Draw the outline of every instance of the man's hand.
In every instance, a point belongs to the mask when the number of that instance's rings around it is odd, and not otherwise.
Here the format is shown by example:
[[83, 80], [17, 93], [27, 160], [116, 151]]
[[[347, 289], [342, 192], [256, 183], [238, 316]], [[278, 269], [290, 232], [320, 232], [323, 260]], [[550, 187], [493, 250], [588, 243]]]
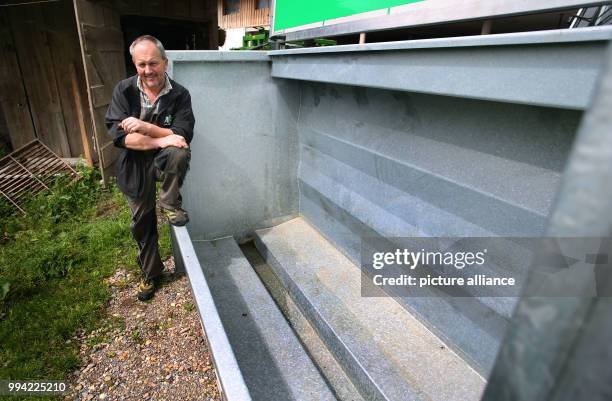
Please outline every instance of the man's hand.
[[134, 117], [128, 117], [122, 121], [119, 125], [127, 134], [134, 133], [139, 133], [143, 135], [149, 135], [149, 129], [151, 124]]
[[189, 147], [184, 137], [174, 134], [159, 138], [154, 138], [135, 132], [136, 133], [127, 134], [125, 138], [125, 147], [129, 149], [138, 150], [150, 150], [164, 148], [172, 146], [180, 148], [187, 148]]
[[161, 138], [157, 139], [159, 140], [159, 144], [161, 148], [164, 148], [172, 146], [180, 148], [187, 148], [189, 147], [184, 137], [183, 137], [179, 135], [174, 134]]

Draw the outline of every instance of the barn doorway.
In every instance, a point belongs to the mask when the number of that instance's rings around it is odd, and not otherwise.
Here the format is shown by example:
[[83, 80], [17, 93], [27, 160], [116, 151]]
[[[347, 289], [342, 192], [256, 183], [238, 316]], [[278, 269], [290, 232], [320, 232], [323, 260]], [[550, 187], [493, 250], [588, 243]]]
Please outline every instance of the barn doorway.
[[132, 41], [138, 37], [145, 34], [152, 35], [159, 39], [163, 44], [166, 50], [205, 50], [210, 49], [209, 44], [209, 28], [207, 23], [155, 17], [137, 16], [130, 15], [121, 17], [121, 26], [123, 33], [126, 50], [125, 57], [126, 72], [130, 76], [136, 73], [135, 69], [130, 56], [128, 48]]

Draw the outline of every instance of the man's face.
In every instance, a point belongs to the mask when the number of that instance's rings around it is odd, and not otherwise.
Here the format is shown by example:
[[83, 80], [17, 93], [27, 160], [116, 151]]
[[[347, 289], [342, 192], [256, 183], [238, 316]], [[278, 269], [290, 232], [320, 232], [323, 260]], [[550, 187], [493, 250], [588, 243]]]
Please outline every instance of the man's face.
[[133, 51], [133, 61], [142, 84], [146, 88], [156, 91], [160, 90], [164, 86], [165, 80], [165, 73], [167, 66], [167, 60], [163, 60], [158, 49], [151, 41], [146, 40], [135, 44]]

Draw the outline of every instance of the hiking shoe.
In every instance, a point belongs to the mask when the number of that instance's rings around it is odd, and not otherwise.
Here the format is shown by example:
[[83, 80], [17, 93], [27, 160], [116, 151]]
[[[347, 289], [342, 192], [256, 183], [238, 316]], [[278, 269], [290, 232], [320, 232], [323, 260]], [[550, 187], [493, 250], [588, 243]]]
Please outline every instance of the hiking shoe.
[[172, 209], [162, 208], [163, 214], [167, 219], [169, 223], [175, 226], [184, 226], [189, 222], [189, 218], [187, 212], [180, 208], [176, 208]]
[[157, 288], [157, 284], [156, 280], [149, 280], [141, 279], [139, 283], [137, 296], [138, 300], [142, 302], [152, 299]]

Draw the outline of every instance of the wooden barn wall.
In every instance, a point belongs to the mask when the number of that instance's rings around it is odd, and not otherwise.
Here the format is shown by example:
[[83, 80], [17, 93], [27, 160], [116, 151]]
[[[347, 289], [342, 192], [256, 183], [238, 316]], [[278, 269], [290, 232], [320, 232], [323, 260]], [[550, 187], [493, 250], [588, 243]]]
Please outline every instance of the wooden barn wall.
[[24, 86], [22, 80], [22, 76], [18, 61], [17, 51], [14, 43], [9, 20], [8, 10], [0, 8], [0, 104], [2, 111], [4, 122], [4, 128], [8, 132], [3, 134], [4, 138], [8, 135], [13, 148], [17, 148], [22, 146], [36, 137], [32, 121], [29, 110], [28, 102]]
[[240, 0], [240, 5], [239, 12], [225, 15], [223, 13], [223, 0], [218, 1], [218, 18], [219, 26], [224, 29], [239, 28], [243, 27], [266, 26], [270, 25], [270, 8], [266, 8], [256, 9], [257, 0]]
[[210, 10], [211, 3], [216, 11], [216, 1], [196, 0], [150, 0], [144, 1], [122, 0], [115, 0], [114, 5], [121, 15], [134, 15], [169, 18], [174, 19], [183, 19], [197, 21], [204, 21], [209, 20]]
[[[71, 0], [63, 1], [5, 7], [0, 10], [1, 35], [0, 84], [3, 110], [14, 148], [21, 146], [36, 136], [61, 157], [76, 157], [84, 153], [69, 69], [75, 68], [81, 96], [81, 107], [87, 111], [85, 82], [73, 9]], [[85, 114], [85, 127], [91, 127], [91, 120]]]
[[138, 16], [156, 17], [169, 19], [182, 20], [201, 22], [207, 25], [209, 42], [208, 47], [209, 51], [218, 49], [218, 26], [217, 17], [218, 11], [217, 0], [128, 0], [115, 0], [112, 4], [122, 17], [127, 15]]
[[[17, 148], [37, 137], [61, 157], [78, 157], [84, 153], [80, 127], [70, 73], [71, 67], [76, 71], [81, 103], [90, 152], [97, 158], [93, 148], [96, 141], [91, 139], [94, 133], [82, 55], [74, 8], [73, 0], [52, 1], [0, 7], [0, 106], [2, 125], [0, 135], [9, 137], [13, 149]], [[201, 0], [117, 0], [97, 1], [80, 1], [85, 13], [85, 21], [91, 23], [84, 31], [90, 38], [89, 45], [103, 45], [105, 54], [100, 60], [108, 56], [108, 51], [124, 52], [119, 19], [119, 15], [134, 15], [200, 22], [206, 25], [208, 32], [209, 49], [218, 49], [217, 16], [217, 1]], [[104, 87], [105, 91], [126, 74], [117, 63], [101, 63], [103, 75], [108, 75]], [[95, 117], [101, 129], [103, 103], [96, 74], [91, 74]], [[115, 39], [95, 36], [100, 31], [93, 28], [111, 25], [116, 29]], [[107, 19], [112, 14], [112, 20], [100, 25], [95, 24], [98, 19]], [[110, 12], [96, 12], [100, 7]], [[86, 59], [92, 58], [92, 54], [87, 54]], [[103, 153], [113, 149], [102, 149]], [[101, 131], [99, 140], [104, 136]]]

